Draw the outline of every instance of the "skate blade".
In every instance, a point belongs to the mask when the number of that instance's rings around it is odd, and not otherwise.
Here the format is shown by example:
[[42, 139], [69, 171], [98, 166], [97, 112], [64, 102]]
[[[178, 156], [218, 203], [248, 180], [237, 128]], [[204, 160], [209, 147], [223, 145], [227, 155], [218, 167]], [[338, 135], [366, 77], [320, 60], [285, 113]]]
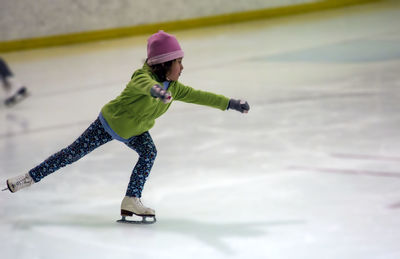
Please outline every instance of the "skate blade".
[[2, 189], [2, 191], [6, 191], [10, 189], [8, 187], [4, 189]]
[[[156, 219], [155, 216], [142, 216], [142, 220], [127, 220], [125, 216], [121, 216], [123, 217], [121, 218], [122, 219], [115, 221], [119, 223], [132, 224], [152, 224], [156, 223]], [[152, 220], [147, 220], [147, 218], [151, 219]]]

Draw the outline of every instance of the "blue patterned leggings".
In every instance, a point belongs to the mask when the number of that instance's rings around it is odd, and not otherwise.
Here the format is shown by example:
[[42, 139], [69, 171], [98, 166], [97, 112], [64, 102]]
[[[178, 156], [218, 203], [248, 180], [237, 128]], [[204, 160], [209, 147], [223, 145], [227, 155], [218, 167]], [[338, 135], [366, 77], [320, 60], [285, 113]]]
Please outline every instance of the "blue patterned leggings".
[[[97, 118], [81, 136], [69, 146], [54, 154], [37, 166], [29, 171], [30, 174], [35, 182], [38, 182], [45, 177], [61, 168], [78, 160], [100, 146], [112, 140], [111, 135], [106, 132], [99, 119]], [[148, 131], [140, 135], [130, 138], [125, 144], [139, 154], [139, 159], [134, 167], [126, 193], [126, 196], [135, 197], [141, 197], [143, 187], [150, 172], [157, 154], [157, 150]]]

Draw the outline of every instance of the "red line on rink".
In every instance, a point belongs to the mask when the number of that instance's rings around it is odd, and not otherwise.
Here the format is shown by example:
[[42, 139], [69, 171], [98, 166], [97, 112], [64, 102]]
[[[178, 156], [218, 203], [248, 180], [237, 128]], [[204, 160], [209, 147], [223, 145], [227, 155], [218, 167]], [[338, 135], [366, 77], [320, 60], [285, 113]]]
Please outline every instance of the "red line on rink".
[[353, 154], [333, 153], [335, 154], [330, 154], [334, 157], [336, 157], [346, 159], [361, 159], [372, 160], [376, 160], [393, 161], [400, 162], [400, 157], [385, 156], [371, 155]]
[[400, 209], [400, 202], [398, 203], [396, 203], [389, 206], [390, 209]]
[[305, 170], [317, 172], [328, 173], [333, 173], [342, 174], [353, 175], [370, 176], [385, 177], [400, 178], [400, 172], [393, 172], [373, 171], [364, 170], [344, 169], [324, 168], [319, 168], [300, 166], [293, 166], [288, 169], [295, 170]]

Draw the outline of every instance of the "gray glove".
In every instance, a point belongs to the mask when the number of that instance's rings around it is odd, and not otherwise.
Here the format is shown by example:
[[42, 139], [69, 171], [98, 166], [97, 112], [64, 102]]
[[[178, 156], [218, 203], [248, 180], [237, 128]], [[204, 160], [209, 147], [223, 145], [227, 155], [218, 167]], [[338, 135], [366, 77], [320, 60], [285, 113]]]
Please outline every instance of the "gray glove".
[[155, 98], [159, 98], [164, 103], [168, 103], [172, 101], [172, 97], [171, 94], [158, 85], [154, 85], [151, 89], [150, 92], [151, 96], [152, 96]]
[[247, 101], [241, 100], [230, 99], [228, 107], [228, 109], [233, 109], [242, 113], [248, 113], [250, 107]]

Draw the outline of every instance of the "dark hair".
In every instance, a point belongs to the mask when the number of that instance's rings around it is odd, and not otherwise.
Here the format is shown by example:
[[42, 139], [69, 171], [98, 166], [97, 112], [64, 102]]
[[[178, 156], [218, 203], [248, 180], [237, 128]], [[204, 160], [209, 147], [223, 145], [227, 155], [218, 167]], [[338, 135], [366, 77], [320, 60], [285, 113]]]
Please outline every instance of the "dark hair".
[[159, 80], [160, 81], [166, 81], [167, 72], [169, 71], [172, 66], [172, 65], [175, 60], [171, 60], [160, 64], [151, 65], [150, 67], [152, 71], [157, 77]]

